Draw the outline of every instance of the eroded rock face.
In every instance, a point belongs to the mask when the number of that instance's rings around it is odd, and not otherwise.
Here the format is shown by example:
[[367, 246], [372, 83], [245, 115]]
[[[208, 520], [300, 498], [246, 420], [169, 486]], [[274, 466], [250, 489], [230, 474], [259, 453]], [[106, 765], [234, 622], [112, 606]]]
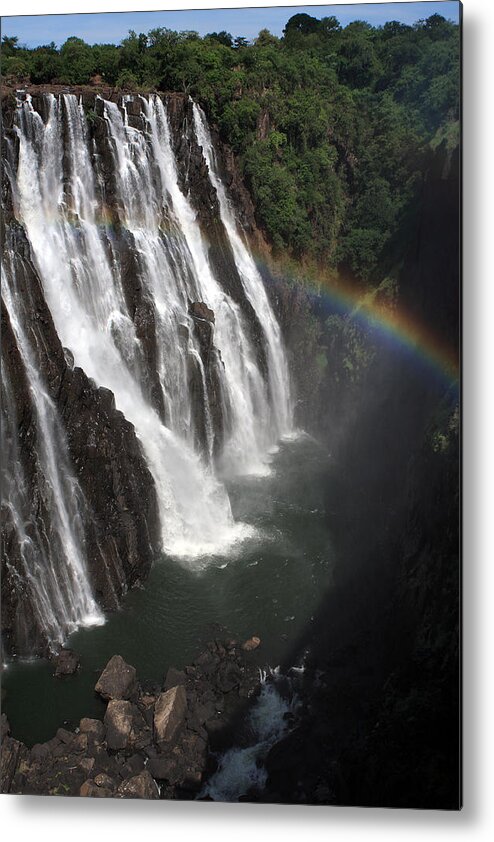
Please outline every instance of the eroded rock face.
[[[88, 573], [94, 595], [102, 607], [112, 609], [118, 607], [120, 598], [127, 589], [147, 575], [158, 543], [158, 514], [155, 487], [133, 427], [116, 408], [112, 393], [95, 385], [81, 369], [68, 363], [44, 298], [40, 281], [31, 259], [30, 250], [23, 228], [13, 223], [9, 235], [9, 245], [16, 255], [16, 278], [40, 375], [57, 407], [65, 431], [72, 468], [84, 495], [88, 510], [83, 513]], [[24, 585], [20, 551], [8, 508], [3, 516], [2, 597], [2, 634], [6, 651], [20, 655], [47, 654], [47, 642], [33, 610], [29, 591]], [[24, 473], [27, 479], [34, 512], [39, 522], [51, 515], [43, 509], [43, 497], [40, 493], [36, 452], [36, 417], [22, 362], [7, 312], [2, 303], [2, 357], [8, 381], [14, 385], [15, 412]]]
[[98, 680], [95, 687], [95, 691], [101, 695], [105, 700], [127, 700], [136, 698], [138, 691], [138, 686], [136, 672], [134, 667], [126, 663], [120, 655], [114, 655], [110, 660], [103, 671]]

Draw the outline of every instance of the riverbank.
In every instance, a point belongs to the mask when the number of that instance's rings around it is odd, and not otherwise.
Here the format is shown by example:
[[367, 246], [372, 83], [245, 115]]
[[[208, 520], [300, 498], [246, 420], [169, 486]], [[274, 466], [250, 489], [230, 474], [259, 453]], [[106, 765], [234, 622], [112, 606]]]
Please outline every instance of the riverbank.
[[95, 685], [95, 692], [107, 705], [102, 719], [83, 717], [73, 731], [60, 727], [50, 740], [35, 745], [30, 749], [12, 735], [6, 716], [2, 713], [1, 793], [21, 794], [156, 799], [193, 799], [198, 795], [206, 775], [216, 769], [213, 754], [231, 742], [237, 725], [259, 693], [261, 685], [259, 638], [254, 636], [243, 643], [233, 640], [213, 640], [191, 665], [182, 670], [169, 668], [161, 684], [139, 685], [135, 668], [116, 655], [111, 658]]

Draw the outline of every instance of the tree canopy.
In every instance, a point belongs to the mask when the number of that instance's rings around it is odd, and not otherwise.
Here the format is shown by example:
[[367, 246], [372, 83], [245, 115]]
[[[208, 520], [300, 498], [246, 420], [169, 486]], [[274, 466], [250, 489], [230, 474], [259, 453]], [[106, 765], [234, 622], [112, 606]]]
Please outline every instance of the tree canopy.
[[288, 21], [280, 39], [264, 28], [253, 41], [222, 31], [200, 37], [197, 32], [177, 32], [160, 27], [145, 34], [131, 31], [120, 44], [90, 44], [71, 36], [59, 49], [53, 43], [32, 49], [23, 47], [15, 36], [2, 37], [1, 71], [4, 78], [29, 80], [35, 84], [85, 85], [96, 76], [107, 85], [138, 91], [186, 91], [199, 101], [237, 156], [254, 201], [258, 221], [275, 248], [336, 266], [343, 266], [363, 279], [373, 279], [383, 250], [397, 231], [423, 171], [428, 149], [441, 143], [454, 144], [458, 136], [459, 100], [459, 27], [436, 14], [411, 26], [393, 20], [378, 28], [357, 20], [342, 28], [335, 16], [319, 19], [307, 14], [294, 14]]

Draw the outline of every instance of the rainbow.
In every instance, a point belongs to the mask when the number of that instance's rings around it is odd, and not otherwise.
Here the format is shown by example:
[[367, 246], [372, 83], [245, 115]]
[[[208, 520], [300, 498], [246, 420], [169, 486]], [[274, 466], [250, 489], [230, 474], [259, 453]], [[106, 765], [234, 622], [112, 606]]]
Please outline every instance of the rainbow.
[[[459, 356], [457, 350], [451, 346], [436, 332], [428, 325], [419, 321], [416, 316], [406, 311], [403, 307], [385, 300], [378, 294], [379, 290], [366, 290], [353, 281], [342, 278], [319, 277], [314, 281], [308, 274], [301, 279], [299, 266], [296, 277], [289, 271], [289, 284], [298, 285], [315, 298], [322, 299], [329, 312], [342, 314], [369, 330], [383, 342], [391, 343], [398, 350], [409, 353], [425, 367], [439, 376], [446, 385], [457, 390], [460, 376]], [[110, 209], [104, 206], [98, 211], [94, 222], [111, 236], [111, 232], [114, 227], [114, 215]], [[271, 277], [271, 270], [264, 257], [256, 252], [255, 259], [258, 266], [264, 266], [268, 269], [267, 278]], [[159, 228], [168, 235], [174, 236], [176, 232], [163, 220]], [[81, 221], [71, 216], [70, 211], [63, 214], [65, 221], [77, 226]]]
[[336, 280], [325, 278], [315, 281], [307, 277], [302, 279], [291, 276], [290, 282], [300, 286], [311, 295], [322, 300], [329, 312], [346, 316], [367, 329], [396, 350], [411, 355], [425, 368], [440, 378], [446, 386], [458, 391], [460, 374], [459, 352], [444, 340], [436, 331], [408, 311], [404, 307], [383, 299], [378, 290], [364, 290], [361, 286], [340, 277]]

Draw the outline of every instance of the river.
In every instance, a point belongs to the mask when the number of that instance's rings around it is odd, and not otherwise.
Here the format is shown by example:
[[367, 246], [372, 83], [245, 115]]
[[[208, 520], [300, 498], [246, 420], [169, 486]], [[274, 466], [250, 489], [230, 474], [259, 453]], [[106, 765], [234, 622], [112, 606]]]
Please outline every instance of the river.
[[53, 678], [53, 664], [43, 660], [10, 662], [3, 675], [4, 705], [14, 736], [29, 745], [50, 739], [64, 722], [74, 728], [82, 716], [102, 717], [106, 707], [93, 691], [99, 673], [112, 655], [118, 653], [136, 667], [140, 681], [162, 682], [169, 666], [181, 668], [193, 661], [210, 638], [232, 636], [241, 640], [257, 634], [263, 642], [259, 654], [264, 665], [274, 667], [296, 651], [298, 638], [312, 620], [324, 592], [331, 583], [335, 557], [322, 499], [331, 456], [311, 437], [302, 434], [283, 441], [272, 455], [271, 473], [265, 477], [241, 478], [227, 484], [234, 517], [254, 527], [254, 535], [227, 555], [189, 560], [160, 556], [143, 586], [128, 593], [119, 611], [107, 614], [105, 625], [76, 631], [66, 643], [81, 656], [81, 667], [74, 676], [58, 679]]

